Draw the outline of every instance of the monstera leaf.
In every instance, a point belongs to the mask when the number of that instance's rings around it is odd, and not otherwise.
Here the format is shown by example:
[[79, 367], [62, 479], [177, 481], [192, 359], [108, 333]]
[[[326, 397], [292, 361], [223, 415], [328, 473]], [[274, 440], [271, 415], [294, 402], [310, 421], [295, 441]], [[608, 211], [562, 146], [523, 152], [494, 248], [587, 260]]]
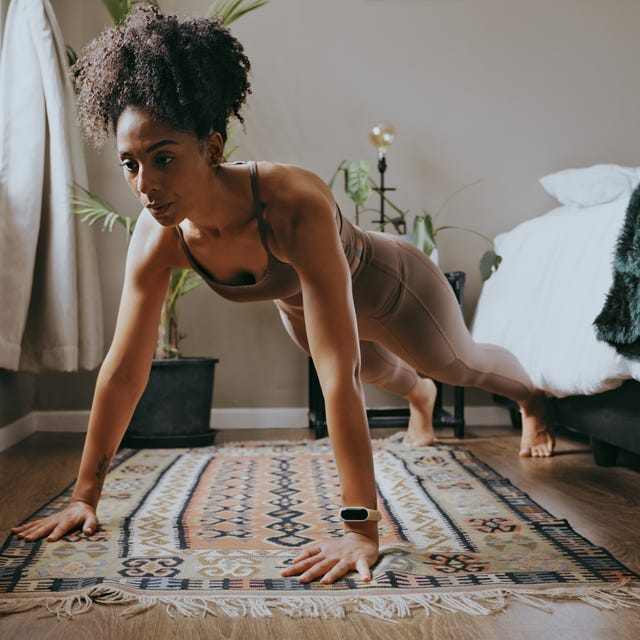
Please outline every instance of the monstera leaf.
[[364, 206], [367, 202], [371, 195], [372, 189], [369, 178], [370, 164], [368, 160], [362, 160], [357, 162], [355, 161], [349, 163], [345, 168], [345, 191], [352, 201], [359, 206]]

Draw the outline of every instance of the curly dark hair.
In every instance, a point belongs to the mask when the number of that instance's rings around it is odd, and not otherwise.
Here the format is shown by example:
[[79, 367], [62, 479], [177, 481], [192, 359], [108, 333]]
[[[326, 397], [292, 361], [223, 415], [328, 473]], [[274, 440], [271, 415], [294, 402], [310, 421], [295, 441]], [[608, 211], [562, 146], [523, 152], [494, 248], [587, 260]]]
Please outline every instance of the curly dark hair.
[[107, 29], [84, 48], [79, 59], [70, 69], [76, 90], [76, 101], [79, 123], [86, 137], [96, 146], [101, 146], [115, 129], [121, 113], [128, 107], [141, 108], [153, 118], [176, 129], [193, 133], [202, 141], [215, 130], [226, 140], [226, 130], [230, 118], [234, 116], [242, 123], [241, 109], [251, 91], [248, 79], [250, 63], [241, 44], [218, 18], [192, 18], [180, 19], [173, 13], [162, 13], [155, 5], [137, 4], [123, 25]]

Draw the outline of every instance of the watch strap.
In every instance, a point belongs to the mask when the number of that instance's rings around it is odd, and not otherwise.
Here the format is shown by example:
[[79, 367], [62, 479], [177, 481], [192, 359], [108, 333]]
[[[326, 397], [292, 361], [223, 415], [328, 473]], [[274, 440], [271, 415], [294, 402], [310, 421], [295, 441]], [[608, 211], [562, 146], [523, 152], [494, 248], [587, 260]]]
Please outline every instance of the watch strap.
[[347, 522], [357, 522], [378, 521], [382, 518], [380, 511], [361, 506], [344, 506], [339, 511], [339, 516], [342, 521]]

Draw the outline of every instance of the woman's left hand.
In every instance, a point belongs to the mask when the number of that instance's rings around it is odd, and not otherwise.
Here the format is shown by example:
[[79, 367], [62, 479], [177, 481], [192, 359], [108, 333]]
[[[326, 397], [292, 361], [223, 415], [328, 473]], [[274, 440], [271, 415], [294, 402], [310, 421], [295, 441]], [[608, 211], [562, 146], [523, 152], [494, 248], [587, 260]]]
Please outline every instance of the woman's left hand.
[[313, 580], [322, 576], [321, 583], [330, 584], [352, 570], [358, 571], [360, 578], [365, 582], [369, 582], [371, 578], [370, 566], [378, 560], [378, 549], [377, 534], [375, 540], [363, 534], [348, 530], [341, 538], [309, 546], [294, 560], [291, 566], [281, 572], [282, 577], [299, 576], [298, 580], [303, 583]]

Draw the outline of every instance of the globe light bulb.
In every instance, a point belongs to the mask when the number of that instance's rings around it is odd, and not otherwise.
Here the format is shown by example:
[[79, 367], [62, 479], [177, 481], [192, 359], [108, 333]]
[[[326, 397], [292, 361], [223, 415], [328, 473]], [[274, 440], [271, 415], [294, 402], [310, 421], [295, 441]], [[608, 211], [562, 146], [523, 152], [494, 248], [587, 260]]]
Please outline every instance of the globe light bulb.
[[369, 139], [378, 150], [378, 155], [380, 159], [385, 156], [387, 148], [393, 143], [396, 133], [395, 128], [391, 123], [382, 121], [375, 124], [369, 129]]

